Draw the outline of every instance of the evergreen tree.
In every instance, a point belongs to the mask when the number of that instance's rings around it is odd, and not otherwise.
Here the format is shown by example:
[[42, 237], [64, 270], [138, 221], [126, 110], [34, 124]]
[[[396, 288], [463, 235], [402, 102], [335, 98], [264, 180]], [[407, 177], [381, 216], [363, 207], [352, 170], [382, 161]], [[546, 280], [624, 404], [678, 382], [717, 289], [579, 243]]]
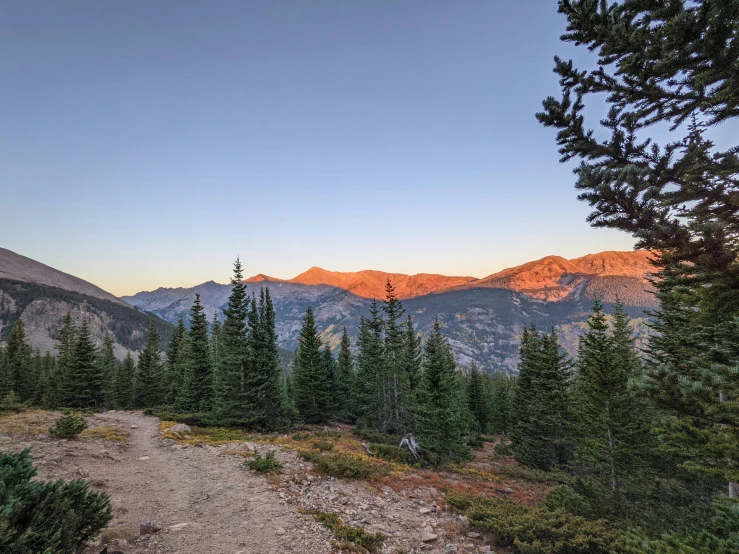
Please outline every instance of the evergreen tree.
[[201, 303], [199, 294], [196, 294], [190, 313], [190, 328], [188, 336], [186, 368], [180, 398], [177, 403], [184, 410], [190, 412], [207, 412], [212, 409], [213, 395], [213, 382], [211, 356], [208, 332], [208, 323]]
[[0, 402], [10, 393], [13, 391], [13, 385], [11, 369], [7, 359], [7, 353], [5, 348], [0, 347]]
[[250, 339], [250, 348], [249, 369], [245, 383], [245, 392], [248, 405], [250, 423], [259, 427], [272, 429], [280, 427], [286, 423], [283, 411], [282, 374], [279, 364], [275, 315], [274, 308], [269, 289], [261, 288], [258, 304], [256, 299], [252, 299], [252, 308], [249, 315]]
[[351, 345], [349, 336], [346, 327], [344, 327], [340, 344], [338, 358], [338, 380], [336, 390], [337, 409], [339, 416], [343, 421], [354, 422], [355, 418], [354, 400], [353, 399], [356, 385], [355, 380], [354, 358], [351, 352]]
[[379, 426], [380, 430], [391, 433], [403, 433], [407, 428], [410, 418], [407, 399], [410, 387], [405, 365], [405, 338], [402, 327], [401, 320], [404, 310], [392, 284], [388, 279], [385, 287], [386, 297], [382, 308], [385, 314], [383, 360], [381, 377], [382, 381], [382, 398]]
[[409, 314], [404, 324], [403, 345], [403, 362], [404, 370], [408, 384], [409, 396], [408, 401], [410, 405], [415, 404], [420, 386], [421, 376], [422, 342], [420, 337], [416, 334], [411, 316]]
[[113, 340], [109, 333], [106, 333], [102, 349], [98, 358], [98, 369], [102, 377], [103, 389], [103, 404], [107, 407], [114, 405], [114, 382], [117, 371], [117, 362], [113, 348]]
[[512, 432], [512, 445], [515, 457], [520, 462], [530, 466], [546, 470], [563, 465], [570, 459], [572, 447], [569, 426], [570, 416], [568, 406], [571, 365], [566, 355], [562, 353], [554, 330], [549, 334], [540, 334], [533, 325], [523, 334], [520, 351], [519, 375], [515, 395], [515, 412], [516, 422]]
[[104, 375], [98, 360], [97, 350], [91, 338], [88, 323], [85, 321], [78, 331], [75, 346], [71, 363], [68, 369], [67, 384], [75, 393], [67, 398], [67, 407], [76, 408], [101, 408], [104, 403]]
[[67, 312], [64, 317], [59, 335], [60, 337], [57, 347], [59, 353], [57, 365], [57, 374], [49, 380], [49, 387], [47, 387], [45, 404], [51, 407], [69, 406], [75, 394], [74, 385], [70, 382], [69, 377], [73, 360], [77, 333], [77, 329], [72, 319], [70, 312]]
[[216, 420], [221, 424], [244, 424], [247, 419], [247, 408], [244, 390], [244, 381], [248, 351], [246, 320], [249, 302], [243, 278], [242, 265], [237, 257], [231, 282], [232, 287], [227, 306], [223, 311], [225, 318], [221, 332], [219, 359], [214, 381], [215, 389], [213, 411]]
[[[688, 457], [687, 468], [724, 477], [729, 482], [739, 482], [739, 393], [739, 352], [736, 347], [739, 296], [736, 192], [739, 173], [736, 138], [716, 144], [707, 138], [710, 127], [735, 124], [739, 115], [739, 89], [736, 85], [736, 30], [739, 26], [738, 2], [644, 2], [637, 0], [598, 3], [590, 0], [560, 1], [559, 10], [568, 18], [567, 32], [562, 38], [597, 53], [597, 70], [579, 70], [572, 62], [555, 58], [555, 71], [560, 77], [562, 99], [548, 98], [537, 117], [542, 124], [556, 128], [563, 161], [580, 158], [576, 187], [594, 210], [587, 220], [595, 226], [622, 229], [638, 239], [637, 247], [658, 252], [656, 285], [662, 306], [655, 326], [661, 333], [650, 340], [651, 361], [645, 381], [646, 390], [665, 414], [658, 435], [667, 452]], [[610, 110], [596, 130], [585, 115], [586, 100], [605, 98]], [[669, 129], [668, 143], [660, 146], [649, 133], [657, 129]], [[728, 493], [737, 496], [739, 485], [732, 485]]]
[[217, 309], [214, 313], [211, 325], [211, 338], [210, 342], [211, 346], [211, 356], [214, 368], [218, 367], [219, 361], [220, 346], [221, 328], [221, 324], [218, 315]]
[[184, 319], [181, 314], [178, 320], [177, 325], [170, 339], [167, 349], [166, 371], [168, 383], [166, 401], [168, 405], [175, 405], [183, 391], [187, 368], [187, 330], [184, 323]]
[[134, 394], [135, 378], [136, 371], [135, 363], [129, 350], [123, 363], [119, 365], [115, 380], [114, 394], [116, 408], [125, 410], [134, 408], [135, 400]]
[[475, 363], [471, 364], [467, 385], [467, 403], [469, 411], [475, 420], [479, 432], [484, 433], [488, 433], [488, 415], [489, 403], [486, 395], [484, 379]]
[[13, 325], [7, 340], [6, 353], [6, 362], [9, 366], [13, 393], [14, 392], [23, 402], [31, 398], [35, 384], [31, 374], [32, 356], [32, 352], [26, 338], [24, 323], [22, 319], [18, 319]]
[[383, 321], [379, 316], [379, 310], [375, 301], [373, 301], [370, 308], [370, 320], [362, 317], [360, 321], [358, 340], [357, 359], [356, 399], [357, 423], [359, 427], [379, 427], [381, 404], [384, 398], [382, 377], [383, 373], [383, 344], [382, 337]]
[[295, 358], [295, 368], [293, 374], [293, 383], [295, 390], [296, 407], [302, 419], [308, 423], [324, 423], [332, 416], [331, 379], [325, 358], [321, 351], [322, 343], [317, 331], [312, 310], [309, 306], [305, 315], [299, 339], [299, 346]]
[[496, 372], [489, 380], [489, 400], [490, 404], [489, 417], [489, 432], [505, 435], [510, 433], [514, 422], [513, 409], [513, 392], [516, 388], [515, 383], [515, 379], [501, 373]]
[[162, 405], [165, 399], [165, 393], [164, 370], [161, 355], [159, 337], [154, 319], [151, 319], [146, 342], [138, 360], [138, 369], [135, 380], [135, 405], [139, 408], [148, 408]]
[[456, 366], [450, 350], [441, 332], [441, 326], [437, 317], [433, 331], [427, 340], [424, 351], [423, 374], [416, 417], [417, 439], [424, 455], [437, 466], [447, 460], [456, 461], [467, 460], [470, 456], [470, 450], [467, 443], [469, 417], [464, 400], [464, 395], [456, 370]]

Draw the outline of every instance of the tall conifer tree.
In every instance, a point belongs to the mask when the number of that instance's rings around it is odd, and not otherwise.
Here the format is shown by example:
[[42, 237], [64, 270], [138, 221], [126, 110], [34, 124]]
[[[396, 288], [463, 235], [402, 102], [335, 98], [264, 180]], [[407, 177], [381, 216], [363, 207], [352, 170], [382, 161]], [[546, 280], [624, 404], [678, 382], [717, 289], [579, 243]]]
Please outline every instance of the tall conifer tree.
[[190, 313], [190, 329], [188, 335], [187, 354], [185, 371], [181, 393], [181, 399], [177, 402], [185, 411], [198, 412], [207, 412], [212, 409], [213, 397], [213, 381], [211, 355], [208, 333], [208, 323], [200, 299], [200, 295], [196, 294]]
[[99, 370], [102, 376], [103, 386], [103, 404], [107, 407], [113, 406], [115, 401], [114, 398], [114, 382], [117, 371], [117, 360], [113, 348], [113, 340], [110, 334], [106, 332], [103, 345], [98, 358], [98, 362]]
[[52, 407], [66, 406], [73, 396], [75, 391], [69, 382], [69, 375], [74, 354], [77, 330], [70, 312], [67, 312], [63, 319], [59, 335], [59, 343], [57, 347], [59, 353], [57, 363], [56, 375], [51, 377], [45, 395], [46, 397], [45, 404]]
[[98, 361], [98, 353], [90, 335], [89, 324], [85, 321], [78, 331], [72, 359], [67, 376], [67, 385], [75, 392], [67, 398], [66, 406], [76, 408], [101, 408], [104, 403], [104, 377], [102, 369]]
[[484, 379], [479, 370], [476, 364], [473, 363], [470, 368], [466, 392], [468, 409], [476, 421], [479, 432], [484, 433], [488, 433], [489, 403], [486, 394]]
[[175, 405], [182, 394], [184, 382], [187, 370], [187, 330], [184, 323], [184, 319], [181, 314], [178, 319], [177, 325], [171, 336], [166, 352], [167, 357], [166, 362], [167, 387], [166, 403], [170, 405]]
[[158, 332], [156, 328], [155, 320], [151, 318], [145, 345], [139, 357], [138, 366], [135, 382], [135, 405], [139, 408], [148, 408], [162, 405], [166, 397], [166, 386]]
[[18, 319], [14, 324], [8, 337], [6, 349], [6, 362], [9, 366], [11, 375], [12, 389], [17, 396], [23, 401], [30, 399], [32, 395], [32, 390], [35, 384], [31, 375], [32, 365], [32, 352], [30, 346], [27, 341], [23, 319]]
[[247, 408], [244, 387], [245, 370], [248, 353], [248, 346], [246, 322], [249, 302], [243, 278], [242, 266], [238, 257], [234, 265], [233, 276], [231, 280], [231, 293], [226, 307], [223, 311], [225, 317], [221, 332], [219, 360], [215, 377], [214, 416], [220, 424], [244, 424], [247, 419]]
[[356, 387], [355, 378], [354, 358], [351, 351], [351, 342], [346, 327], [344, 327], [340, 344], [338, 358], [338, 368], [337, 407], [338, 413], [340, 418], [345, 421], [354, 422], [356, 417], [354, 405], [355, 387]]
[[115, 400], [115, 404], [117, 408], [126, 410], [134, 408], [135, 401], [135, 376], [136, 372], [135, 363], [129, 350], [123, 362], [119, 365], [115, 381], [115, 388], [114, 392]]
[[331, 378], [324, 356], [321, 351], [322, 341], [318, 334], [312, 310], [309, 306], [305, 315], [299, 339], [299, 345], [295, 358], [295, 368], [293, 374], [293, 383], [295, 390], [296, 407], [302, 419], [308, 423], [324, 423], [332, 416]]

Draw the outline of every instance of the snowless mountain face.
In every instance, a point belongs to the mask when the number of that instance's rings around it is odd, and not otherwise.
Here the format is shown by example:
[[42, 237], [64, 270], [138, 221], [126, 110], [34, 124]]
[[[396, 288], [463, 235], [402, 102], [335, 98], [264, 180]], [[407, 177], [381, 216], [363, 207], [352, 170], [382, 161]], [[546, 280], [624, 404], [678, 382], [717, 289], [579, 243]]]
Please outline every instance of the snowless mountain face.
[[[5, 340], [13, 324], [19, 319], [23, 320], [30, 345], [43, 353], [55, 351], [63, 318], [68, 311], [77, 325], [87, 322], [94, 342], [101, 347], [106, 334], [110, 334], [114, 341], [114, 350], [117, 357], [123, 358], [128, 351], [135, 353], [143, 347], [150, 316], [134, 308], [109, 293], [90, 283], [0, 247], [0, 345]], [[172, 325], [157, 318], [158, 330], [164, 342], [169, 339]]]
[[[371, 298], [383, 299], [388, 278], [394, 284], [408, 314], [412, 315], [418, 329], [424, 336], [430, 331], [436, 316], [440, 318], [458, 361], [467, 364], [474, 362], [490, 371], [514, 371], [518, 360], [518, 345], [521, 332], [533, 322], [541, 329], [556, 328], [564, 346], [573, 356], [577, 350], [578, 337], [584, 330], [594, 299], [600, 299], [607, 304], [620, 300], [635, 320], [635, 330], [639, 340], [643, 341], [647, 333], [644, 310], [656, 307], [647, 279], [652, 269], [645, 252], [605, 252], [571, 260], [553, 256], [503, 271], [482, 279], [421, 274], [412, 276], [370, 271], [340, 273], [314, 268], [288, 281], [257, 274], [246, 281], [249, 292], [258, 295], [261, 287], [269, 287], [276, 308], [278, 337], [282, 347], [295, 349], [303, 315], [309, 305], [313, 309], [325, 343], [332, 347], [337, 347], [344, 325], [355, 339], [361, 317], [368, 315]], [[173, 323], [182, 315], [186, 319], [196, 293], [200, 295], [209, 317], [221, 313], [230, 293], [230, 286], [218, 284], [211, 281], [191, 288], [159, 289], [122, 298], [127, 302]]]

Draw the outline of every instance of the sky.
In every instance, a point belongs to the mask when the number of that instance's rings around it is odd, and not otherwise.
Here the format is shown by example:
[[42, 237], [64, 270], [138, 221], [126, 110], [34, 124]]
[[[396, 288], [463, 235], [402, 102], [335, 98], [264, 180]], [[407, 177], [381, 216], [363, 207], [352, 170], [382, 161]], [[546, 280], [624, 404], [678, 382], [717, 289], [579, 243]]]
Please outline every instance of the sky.
[[239, 255], [247, 273], [290, 278], [314, 265], [337, 271], [375, 269], [393, 272], [483, 276], [554, 253], [569, 258], [606, 250], [630, 250], [635, 240], [623, 232], [590, 228], [585, 220], [590, 208], [577, 200], [571, 164], [560, 164], [553, 130], [542, 127], [533, 117], [545, 96], [560, 94], [552, 58], [584, 55], [558, 40], [566, 25], [552, 1], [426, 0], [141, 1], [29, 1], [0, 3], [0, 71], [3, 81], [0, 121], [0, 245], [122, 295], [164, 286], [191, 286], [207, 281], [228, 282], [233, 260]]

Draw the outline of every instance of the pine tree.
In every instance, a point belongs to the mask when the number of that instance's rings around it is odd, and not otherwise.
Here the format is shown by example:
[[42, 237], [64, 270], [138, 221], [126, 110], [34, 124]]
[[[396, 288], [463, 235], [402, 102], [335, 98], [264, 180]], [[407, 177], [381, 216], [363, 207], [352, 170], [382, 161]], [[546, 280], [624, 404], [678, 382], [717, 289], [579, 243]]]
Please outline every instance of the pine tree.
[[450, 350], [441, 332], [441, 326], [437, 317], [433, 331], [427, 340], [424, 351], [423, 374], [416, 417], [417, 439], [424, 455], [434, 464], [438, 466], [446, 460], [461, 461], [470, 458], [470, 451], [467, 442], [469, 417], [464, 400], [464, 394], [456, 370], [456, 366]]
[[90, 335], [89, 324], [85, 321], [79, 329], [71, 363], [68, 369], [67, 384], [75, 393], [67, 398], [67, 407], [76, 408], [101, 408], [104, 403], [104, 375], [98, 360], [98, 353]]
[[408, 384], [409, 396], [408, 401], [410, 405], [415, 404], [420, 386], [421, 376], [422, 342], [420, 337], [416, 334], [411, 316], [409, 314], [404, 324], [403, 347], [403, 362], [404, 370]]
[[182, 393], [187, 369], [187, 330], [184, 323], [184, 319], [181, 314], [178, 320], [177, 325], [170, 339], [167, 349], [166, 371], [168, 383], [166, 401], [168, 405], [175, 405]]
[[629, 380], [639, 374], [640, 363], [633, 346], [633, 338], [628, 325], [628, 319], [619, 304], [616, 309], [612, 335], [608, 334], [609, 328], [600, 302], [594, 302], [593, 314], [588, 322], [588, 330], [580, 339], [578, 370], [573, 393], [577, 424], [576, 463], [604, 480], [611, 492], [611, 505], [615, 513], [622, 512], [624, 481], [639, 474], [644, 462], [646, 445], [649, 439], [645, 408], [637, 396], [629, 388]]
[[214, 313], [211, 325], [211, 356], [214, 368], [218, 367], [219, 360], [221, 333], [221, 324], [218, 315], [217, 309]]
[[[638, 239], [637, 247], [658, 253], [656, 286], [662, 306], [655, 326], [661, 334], [650, 339], [651, 361], [644, 384], [652, 398], [665, 413], [658, 435], [667, 452], [688, 457], [687, 468], [720, 476], [733, 483], [739, 480], [739, 377], [734, 369], [739, 365], [739, 352], [736, 347], [739, 296], [736, 192], [739, 169], [736, 139], [715, 143], [706, 137], [711, 127], [733, 125], [739, 116], [739, 89], [736, 85], [736, 30], [739, 25], [739, 5], [735, 2], [644, 2], [637, 0], [598, 3], [590, 0], [560, 1], [558, 10], [568, 18], [567, 32], [562, 38], [597, 53], [597, 70], [580, 70], [572, 62], [555, 58], [555, 72], [560, 76], [561, 99], [547, 98], [537, 118], [546, 126], [555, 127], [563, 161], [580, 158], [575, 187], [594, 210], [587, 219], [592, 225], [623, 230]], [[606, 98], [609, 110], [596, 129], [585, 115], [587, 100]], [[658, 145], [651, 132], [669, 129], [669, 144]], [[730, 485], [729, 495], [739, 495], [739, 485]]]
[[162, 405], [165, 399], [166, 387], [164, 380], [164, 372], [159, 341], [159, 337], [154, 319], [151, 318], [145, 345], [139, 357], [138, 366], [135, 381], [135, 405], [139, 408], [148, 408]]
[[357, 365], [356, 394], [357, 426], [361, 427], [379, 427], [381, 404], [384, 398], [382, 377], [384, 360], [383, 351], [382, 330], [384, 325], [383, 321], [379, 316], [379, 310], [375, 301], [373, 301], [370, 308], [370, 319], [360, 318], [357, 355], [356, 361]]
[[134, 408], [135, 401], [135, 376], [136, 372], [135, 363], [129, 350], [123, 363], [119, 365], [115, 380], [114, 394], [116, 408], [125, 410]]
[[344, 327], [340, 344], [338, 358], [338, 381], [336, 390], [337, 410], [341, 420], [349, 422], [354, 422], [356, 417], [353, 398], [356, 385], [355, 378], [354, 358], [351, 352], [351, 345], [349, 336], [346, 327]]
[[247, 361], [248, 349], [246, 322], [249, 302], [243, 278], [242, 265], [237, 257], [231, 282], [232, 287], [227, 306], [223, 311], [225, 318], [221, 333], [219, 360], [214, 380], [215, 389], [213, 411], [216, 420], [223, 425], [243, 425], [247, 419], [247, 408], [244, 390], [245, 365]]
[[269, 289], [261, 288], [258, 302], [253, 296], [248, 317], [249, 329], [249, 356], [247, 364], [248, 370], [245, 377], [245, 393], [248, 410], [248, 418], [251, 424], [258, 427], [272, 429], [280, 427], [286, 423], [283, 411], [283, 400], [281, 380], [282, 374], [279, 364], [279, 353], [277, 343], [275, 312]]
[[26, 338], [24, 323], [22, 319], [18, 319], [13, 325], [7, 341], [6, 354], [6, 362], [9, 366], [13, 392], [23, 401], [30, 399], [32, 395], [32, 390], [35, 385], [31, 376], [32, 352]]
[[545, 470], [564, 465], [571, 457], [571, 440], [569, 428], [570, 416], [568, 406], [571, 365], [566, 355], [562, 353], [554, 330], [549, 334], [540, 334], [533, 325], [522, 336], [520, 352], [519, 374], [515, 394], [515, 423], [511, 436], [514, 455], [518, 461], [527, 465]]
[[392, 284], [388, 279], [385, 287], [386, 297], [382, 308], [385, 314], [382, 385], [383, 398], [379, 424], [380, 430], [391, 433], [403, 433], [407, 428], [410, 418], [407, 398], [410, 388], [405, 365], [405, 338], [402, 328], [401, 320], [404, 310]]
[[70, 312], [67, 312], [64, 317], [60, 331], [60, 341], [57, 347], [59, 353], [57, 367], [56, 375], [49, 379], [49, 387], [47, 388], [45, 404], [51, 407], [70, 406], [75, 393], [74, 385], [70, 383], [69, 376], [73, 359], [77, 333], [77, 329], [72, 319]]
[[13, 388], [12, 373], [7, 358], [7, 353], [5, 348], [0, 347], [0, 402], [2, 402], [8, 394], [12, 392]]
[[112, 406], [115, 402], [114, 397], [114, 382], [117, 371], [117, 362], [113, 348], [113, 340], [109, 333], [106, 333], [103, 345], [98, 360], [99, 371], [102, 376], [103, 386], [103, 404], [108, 407]]
[[484, 380], [476, 364], [473, 363], [470, 368], [466, 391], [468, 408], [476, 422], [479, 432], [484, 433], [488, 433], [488, 415], [489, 403], [486, 394]]
[[513, 392], [516, 388], [515, 383], [515, 379], [501, 373], [496, 372], [489, 380], [489, 399], [490, 403], [489, 416], [489, 432], [504, 435], [510, 434], [514, 422], [513, 409]]
[[210, 347], [208, 333], [208, 323], [201, 303], [199, 294], [196, 294], [190, 313], [190, 329], [188, 334], [187, 355], [186, 364], [182, 388], [178, 404], [184, 410], [190, 412], [207, 412], [212, 409], [213, 397], [213, 379]]
[[296, 407], [302, 419], [308, 423], [324, 423], [332, 416], [331, 377], [328, 371], [324, 356], [321, 351], [322, 343], [317, 331], [312, 309], [309, 307], [306, 311], [299, 339], [299, 346], [295, 358], [295, 368], [293, 374], [293, 383], [295, 390]]

